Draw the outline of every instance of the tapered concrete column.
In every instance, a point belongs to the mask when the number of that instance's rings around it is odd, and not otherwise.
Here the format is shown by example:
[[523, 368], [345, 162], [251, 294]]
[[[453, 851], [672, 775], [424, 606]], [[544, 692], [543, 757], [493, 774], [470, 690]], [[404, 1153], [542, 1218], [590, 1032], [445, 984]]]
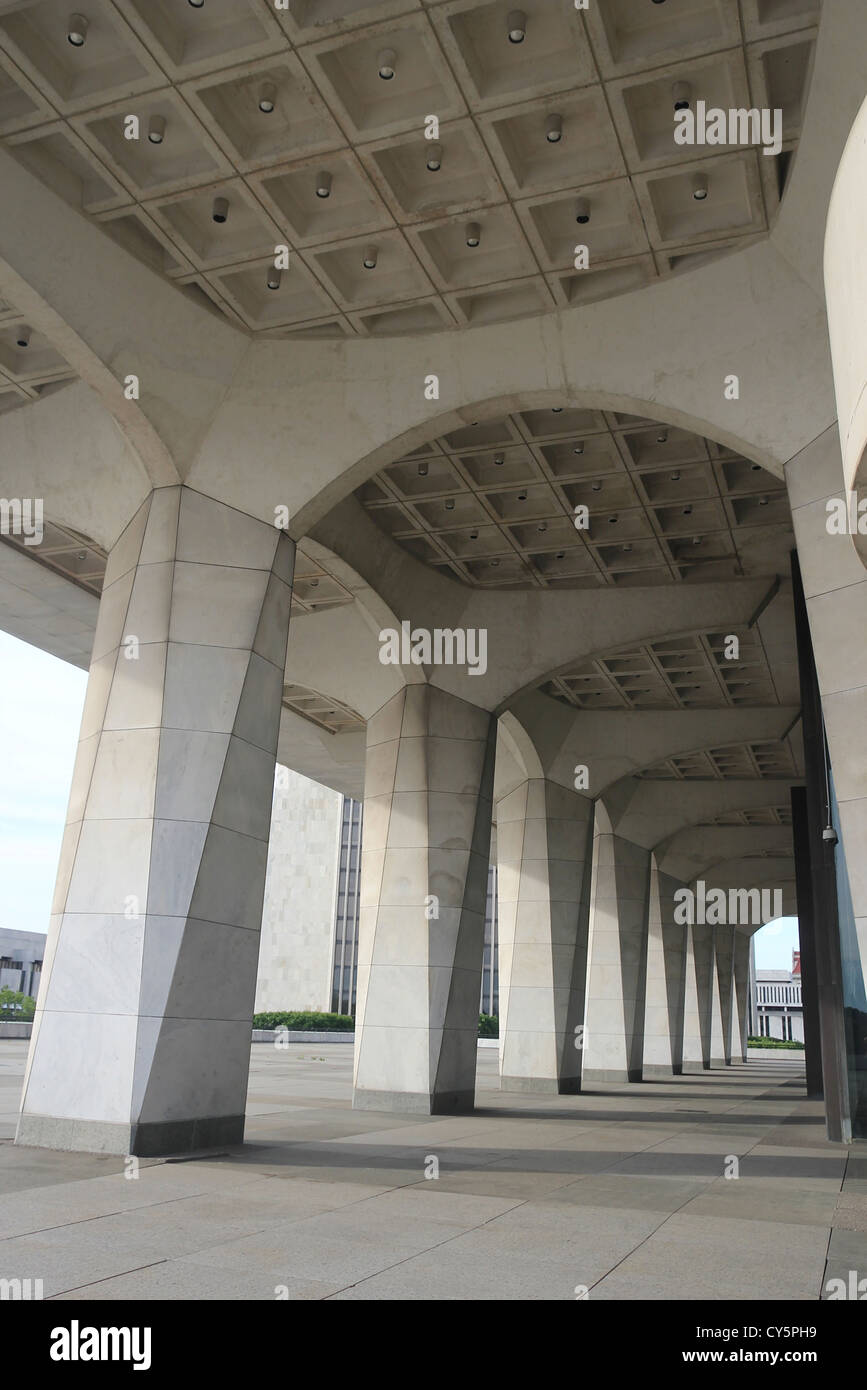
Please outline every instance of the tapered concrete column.
[[[730, 1034], [731, 986], [731, 954], [729, 949], [727, 964], [724, 944], [722, 963], [718, 951], [718, 942], [721, 932], [729, 933], [731, 929], [716, 927], [708, 928], [710, 936], [710, 997], [709, 1020], [709, 1066], [714, 1067], [725, 1066], [727, 1061], [726, 1051], [727, 1047], [726, 1036]], [[729, 1025], [726, 1029], [726, 1016], [728, 1010]]]
[[713, 958], [713, 929], [703, 924], [690, 924], [687, 929], [685, 960], [685, 994], [682, 1069], [685, 1074], [700, 1073], [708, 1068], [710, 1060], [710, 1013], [714, 965]]
[[723, 1063], [728, 1065], [732, 1063], [733, 1007], [733, 991], [734, 931], [732, 927], [719, 925], [714, 930], [715, 986], [722, 1046], [720, 1055]]
[[660, 1079], [680, 1073], [682, 1069], [685, 969], [685, 926], [675, 921], [675, 892], [683, 886], [675, 879], [659, 870], [656, 857], [652, 854], [650, 875], [643, 1066], [643, 1079]]
[[733, 1018], [732, 1041], [732, 1062], [737, 1063], [747, 1062], [749, 976], [750, 972], [750, 952], [751, 938], [746, 932], [735, 930], [733, 936]]
[[[822, 1032], [819, 1000], [820, 991], [819, 951], [816, 934], [814, 855], [810, 830], [810, 801], [807, 786], [791, 788], [792, 831], [796, 879], [797, 913], [801, 971], [802, 1009], [805, 1051], [805, 1068], [808, 1097], [820, 1099], [823, 1095]], [[828, 942], [822, 941], [822, 953], [824, 958]]]
[[252, 1015], [291, 592], [293, 544], [272, 527], [183, 487], [153, 491], [109, 555], [93, 652], [17, 1140], [48, 1147], [152, 1155], [242, 1140]]
[[[867, 980], [867, 641], [867, 535], [838, 534], [833, 528], [851, 502], [844, 486], [836, 431], [830, 431], [787, 465], [786, 474], [816, 671], [837, 800], [862, 969]], [[864, 500], [863, 486], [854, 503]], [[859, 523], [867, 527], [863, 511]]]
[[569, 789], [539, 778], [528, 779], [497, 804], [500, 1037], [501, 1087], [507, 1090], [564, 1093], [579, 1091], [586, 979], [593, 803]]
[[612, 833], [610, 820], [601, 802], [597, 800], [591, 896], [588, 999], [582, 1076], [584, 1082], [620, 1082], [641, 1080], [642, 1073], [650, 852]]
[[[864, 470], [862, 454], [852, 451], [853, 435], [843, 439], [847, 467], [858, 464], [859, 491], [850, 494], [844, 482], [836, 430], [829, 430], [788, 464], [786, 470], [797, 548], [794, 589], [802, 695], [807, 792], [806, 821], [812, 880], [824, 1100], [829, 1138], [838, 1141], [867, 1136], [867, 947], [867, 659], [864, 635], [867, 615], [867, 538], [859, 528], [864, 525]], [[829, 780], [836, 800], [841, 844], [834, 846], [822, 837], [829, 818]], [[854, 367], [845, 353], [835, 359], [835, 372]], [[857, 416], [863, 426], [863, 401]]]
[[442, 1113], [473, 1109], [486, 894], [490, 850], [496, 721], [490, 714], [428, 685], [410, 685], [400, 691], [368, 721], [358, 959], [355, 1065], [353, 1103], [356, 1108]]

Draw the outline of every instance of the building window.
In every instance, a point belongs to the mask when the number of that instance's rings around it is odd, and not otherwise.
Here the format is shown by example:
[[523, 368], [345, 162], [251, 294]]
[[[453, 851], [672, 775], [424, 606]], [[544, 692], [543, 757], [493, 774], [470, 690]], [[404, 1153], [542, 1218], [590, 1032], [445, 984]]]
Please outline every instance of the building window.
[[486, 902], [484, 947], [480, 1012], [491, 1015], [497, 1015], [499, 1010], [498, 989], [498, 922], [497, 899], [497, 864], [489, 864]]
[[[357, 960], [360, 890], [360, 859], [362, 832], [362, 804], [346, 797], [343, 804], [334, 939], [331, 1006], [332, 1012], [354, 1015], [356, 1006]], [[491, 863], [488, 873], [480, 1012], [497, 1016], [499, 1008], [498, 931], [497, 896], [497, 865]]]
[[344, 798], [342, 816], [335, 929], [335, 942], [331, 1008], [333, 1013], [354, 1014], [356, 1005], [357, 949], [358, 942], [360, 853], [362, 825], [362, 804], [351, 798]]

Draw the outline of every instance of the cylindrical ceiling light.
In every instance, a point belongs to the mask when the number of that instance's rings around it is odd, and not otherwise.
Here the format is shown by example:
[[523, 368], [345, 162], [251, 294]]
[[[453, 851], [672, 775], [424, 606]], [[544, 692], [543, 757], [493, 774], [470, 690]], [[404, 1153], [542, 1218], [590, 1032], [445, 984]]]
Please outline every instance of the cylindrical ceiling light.
[[585, 197], [580, 197], [576, 200], [575, 211], [576, 222], [582, 225], [589, 223], [590, 217], [590, 201]]
[[559, 143], [562, 137], [563, 119], [561, 114], [551, 114], [546, 119], [546, 138], [549, 143]]
[[672, 94], [675, 111], [689, 109], [690, 105], [691, 91], [691, 87], [689, 83], [685, 81], [679, 81], [674, 83], [672, 90]]
[[214, 197], [212, 208], [212, 220], [216, 223], [223, 224], [227, 221], [229, 206], [228, 200], [224, 197]]
[[282, 269], [275, 266], [271, 266], [268, 271], [267, 280], [267, 289], [274, 291], [279, 289], [281, 285], [282, 275]]
[[88, 31], [89, 23], [86, 17], [78, 13], [73, 13], [68, 19], [67, 38], [70, 45], [81, 48], [85, 43]]
[[272, 81], [264, 81], [260, 87], [258, 101], [258, 108], [262, 113], [269, 114], [274, 111], [276, 103], [276, 84]]
[[363, 265], [365, 269], [371, 270], [376, 268], [378, 259], [378, 249], [374, 246], [370, 246], [365, 251], [363, 259]]
[[471, 248], [475, 248], [480, 245], [481, 237], [481, 225], [477, 222], [470, 222], [466, 228], [466, 245]]
[[708, 180], [706, 175], [702, 173], [695, 173], [692, 179], [692, 195], [695, 201], [704, 201], [708, 196]]
[[321, 199], [326, 199], [330, 196], [332, 189], [332, 174], [326, 170], [322, 170], [317, 173], [316, 180], [316, 196]]
[[154, 114], [149, 119], [147, 135], [150, 143], [158, 145], [163, 143], [166, 129], [166, 118], [158, 114]]
[[509, 41], [513, 44], [519, 44], [524, 41], [526, 34], [526, 15], [524, 11], [516, 9], [510, 12], [507, 21], [507, 31]]
[[380, 78], [387, 81], [393, 79], [395, 75], [396, 51], [390, 48], [386, 48], [381, 51], [378, 56], [378, 73]]
[[440, 171], [442, 164], [443, 150], [442, 145], [438, 143], [434, 143], [429, 148], [426, 161], [426, 166], [429, 171], [434, 172]]

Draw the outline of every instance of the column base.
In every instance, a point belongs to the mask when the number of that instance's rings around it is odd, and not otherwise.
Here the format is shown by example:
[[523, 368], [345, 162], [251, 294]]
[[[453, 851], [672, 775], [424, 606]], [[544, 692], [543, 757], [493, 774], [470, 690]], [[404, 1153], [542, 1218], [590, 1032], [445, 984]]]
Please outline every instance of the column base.
[[729, 1065], [729, 1061], [724, 1057], [712, 1057], [710, 1060], [710, 1068], [724, 1068]]
[[523, 1076], [504, 1076], [500, 1077], [500, 1087], [501, 1091], [555, 1095], [560, 1094], [579, 1094], [581, 1090], [581, 1077], [560, 1078]]
[[352, 1108], [359, 1110], [385, 1111], [394, 1113], [439, 1115], [446, 1114], [473, 1113], [475, 1105], [475, 1094], [473, 1090], [432, 1094], [369, 1090], [356, 1088], [353, 1092]]
[[642, 1080], [663, 1080], [670, 1079], [675, 1076], [681, 1074], [681, 1068], [677, 1066], [661, 1064], [644, 1064], [642, 1071]]
[[243, 1144], [245, 1115], [213, 1117], [173, 1121], [128, 1124], [26, 1114], [19, 1117], [15, 1141], [17, 1145], [72, 1151], [144, 1157], [160, 1157]]
[[687, 1075], [696, 1075], [703, 1074], [708, 1068], [707, 1063], [696, 1061], [684, 1061], [682, 1064], [682, 1074]]
[[582, 1083], [607, 1084], [611, 1083], [622, 1084], [633, 1082], [639, 1082], [643, 1079], [641, 1069], [621, 1070], [585, 1069], [582, 1074]]

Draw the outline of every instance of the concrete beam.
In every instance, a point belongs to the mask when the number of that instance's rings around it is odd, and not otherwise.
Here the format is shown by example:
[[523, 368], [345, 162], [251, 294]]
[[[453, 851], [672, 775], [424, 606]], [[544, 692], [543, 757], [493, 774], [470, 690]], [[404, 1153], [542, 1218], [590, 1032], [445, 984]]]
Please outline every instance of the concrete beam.
[[[436, 573], [383, 534], [355, 498], [346, 499], [316, 530], [314, 539], [336, 554], [381, 598], [398, 623], [407, 620], [413, 628], [483, 630], [486, 634], [487, 669], [473, 674], [454, 666], [428, 667], [430, 683], [479, 706], [499, 713], [514, 706], [520, 695], [575, 662], [622, 645], [677, 636], [730, 624], [733, 629], [750, 623], [767, 598], [773, 581], [763, 579], [629, 589], [628, 596], [614, 588], [597, 591], [524, 589], [503, 591], [473, 589]], [[371, 631], [369, 658], [375, 664], [379, 659], [378, 633]], [[400, 668], [408, 681], [418, 680], [419, 666]]]
[[[0, 232], [0, 290], [40, 330], [98, 395], [119, 425], [154, 486], [170, 484], [185, 473], [247, 347], [249, 337], [222, 317], [197, 306], [178, 288], [128, 254], [82, 214], [77, 212], [1, 148], [0, 169], [4, 208]], [[128, 373], [139, 375], [142, 393], [138, 402], [125, 399], [123, 384]], [[64, 471], [62, 455], [54, 463]]]
[[680, 831], [656, 850], [661, 870], [682, 881], [689, 881], [703, 876], [710, 868], [724, 860], [757, 854], [765, 850], [790, 852], [792, 848], [792, 834], [790, 826], [697, 826]]
[[686, 827], [701, 824], [724, 812], [789, 805], [791, 786], [800, 784], [788, 779], [760, 779], [728, 781], [686, 781], [678, 784], [676, 797], [672, 796], [671, 783], [632, 778], [610, 789], [619, 798], [628, 797], [618, 819], [618, 830], [634, 842], [655, 849]]
[[[729, 708], [716, 710], [633, 711], [576, 710], [536, 690], [515, 703], [509, 711], [533, 739], [546, 776], [566, 786], [573, 786], [576, 765], [586, 765], [589, 772], [589, 795], [596, 797], [622, 780], [671, 756], [753, 740], [774, 740], [782, 738], [797, 717], [798, 709], [790, 707]], [[626, 788], [605, 799], [620, 834], [621, 802]]]

